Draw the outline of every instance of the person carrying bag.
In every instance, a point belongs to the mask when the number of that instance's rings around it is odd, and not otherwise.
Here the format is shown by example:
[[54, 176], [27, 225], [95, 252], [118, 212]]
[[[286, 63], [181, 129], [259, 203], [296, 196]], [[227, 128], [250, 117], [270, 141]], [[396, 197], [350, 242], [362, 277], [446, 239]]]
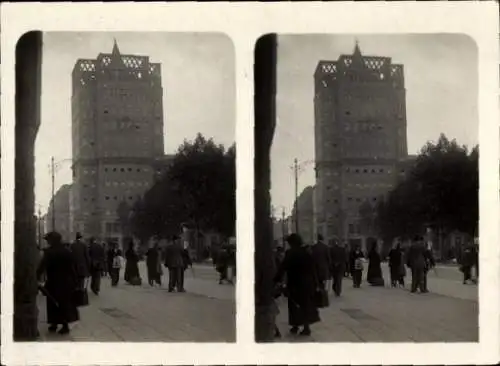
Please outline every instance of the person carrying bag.
[[87, 306], [89, 305], [88, 290], [88, 285], [89, 279], [85, 278], [83, 282], [83, 283], [82, 287], [76, 288], [74, 294], [74, 302], [77, 307], [82, 307]]

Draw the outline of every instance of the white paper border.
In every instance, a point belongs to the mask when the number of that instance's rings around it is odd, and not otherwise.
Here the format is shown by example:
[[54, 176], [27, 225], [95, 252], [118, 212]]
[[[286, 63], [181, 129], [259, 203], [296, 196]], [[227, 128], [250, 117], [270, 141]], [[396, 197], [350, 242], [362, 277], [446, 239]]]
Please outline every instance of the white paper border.
[[[2, 245], [2, 364], [102, 365], [141, 364], [145, 365], [164, 364], [416, 364], [495, 364], [500, 357], [499, 324], [499, 255], [499, 108], [498, 5], [493, 2], [371, 2], [367, 3], [337, 2], [326, 3], [312, 2], [308, 3], [179, 3], [161, 4], [117, 3], [43, 4], [31, 3], [3, 4], [1, 9], [2, 83]], [[258, 37], [268, 32], [285, 33], [465, 33], [475, 39], [479, 52], [480, 185], [481, 282], [479, 288], [480, 300], [480, 343], [386, 344], [365, 343], [296, 344], [272, 344], [260, 345], [253, 343], [253, 214], [253, 48]], [[239, 277], [237, 289], [237, 344], [97, 343], [12, 343], [12, 283], [14, 148], [14, 44], [23, 33], [30, 30], [57, 31], [120, 31], [223, 32], [232, 38], [236, 50], [237, 112], [237, 219]]]

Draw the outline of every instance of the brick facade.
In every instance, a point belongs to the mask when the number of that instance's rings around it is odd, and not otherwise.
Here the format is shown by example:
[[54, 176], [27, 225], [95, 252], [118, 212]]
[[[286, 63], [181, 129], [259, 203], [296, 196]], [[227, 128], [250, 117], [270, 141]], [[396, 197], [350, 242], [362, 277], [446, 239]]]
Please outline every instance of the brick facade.
[[353, 55], [341, 55], [337, 61], [320, 61], [315, 72], [315, 135], [316, 187], [314, 201], [315, 234], [322, 234], [326, 240], [334, 237], [353, 243], [366, 244], [367, 238], [361, 230], [359, 211], [360, 205], [367, 201], [374, 207], [380, 199], [396, 184], [399, 174], [400, 161], [405, 160], [407, 155], [407, 130], [403, 65], [392, 64], [391, 58], [385, 57], [363, 56], [357, 43]]
[[163, 119], [163, 94], [160, 63], [151, 63], [148, 56], [125, 55], [121, 54], [115, 41], [112, 54], [99, 54], [95, 60], [78, 60], [73, 71], [72, 117], [73, 165], [73, 187], [71, 197], [71, 221], [72, 233], [81, 232], [84, 236], [93, 236], [104, 239], [121, 239], [121, 230], [117, 210], [120, 203], [125, 201], [131, 208], [135, 200], [154, 184], [158, 161], [162, 161], [164, 154]]

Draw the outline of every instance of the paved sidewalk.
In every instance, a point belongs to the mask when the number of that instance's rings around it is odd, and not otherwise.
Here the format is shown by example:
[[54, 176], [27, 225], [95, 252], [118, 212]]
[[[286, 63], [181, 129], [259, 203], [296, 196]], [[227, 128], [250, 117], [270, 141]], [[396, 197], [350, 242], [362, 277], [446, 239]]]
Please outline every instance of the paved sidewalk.
[[[360, 289], [354, 289], [350, 278], [343, 281], [344, 290], [340, 299], [330, 295], [330, 307], [320, 310], [321, 322], [312, 326], [313, 335], [309, 337], [289, 336], [288, 331], [286, 299], [279, 299], [280, 314], [278, 318], [278, 324], [283, 334], [282, 342], [478, 342], [478, 315], [477, 286], [463, 286], [460, 281], [457, 286], [454, 281], [429, 278], [429, 287], [432, 292], [425, 294], [413, 294], [407, 289], [394, 289], [387, 287], [372, 287], [364, 283]], [[451, 296], [439, 294], [436, 290], [453, 295]], [[476, 291], [475, 299], [469, 292]]]
[[101, 293], [98, 297], [89, 292], [90, 306], [80, 308], [81, 321], [72, 326], [71, 336], [48, 335], [45, 321], [45, 298], [40, 296], [39, 303], [42, 340], [53, 341], [143, 342], [236, 342], [236, 328], [235, 288], [231, 286], [220, 286], [215, 279], [204, 279], [211, 274], [203, 273], [196, 268], [194, 279], [189, 269], [186, 273], [186, 293], [168, 293], [165, 286], [168, 276], [164, 276], [164, 286], [151, 288], [147, 283], [144, 264], [140, 268], [144, 284], [140, 286], [131, 286], [123, 283], [123, 273], [121, 274], [120, 285], [111, 289], [109, 278], [103, 278]]

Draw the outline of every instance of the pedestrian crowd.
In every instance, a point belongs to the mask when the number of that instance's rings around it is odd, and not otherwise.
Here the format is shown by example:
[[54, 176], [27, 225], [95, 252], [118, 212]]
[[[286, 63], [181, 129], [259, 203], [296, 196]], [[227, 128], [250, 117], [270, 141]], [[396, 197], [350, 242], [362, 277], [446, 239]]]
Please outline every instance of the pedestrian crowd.
[[[385, 286], [382, 268], [383, 257], [377, 242], [372, 242], [366, 255], [360, 245], [353, 245], [349, 250], [346, 244], [334, 238], [325, 243], [322, 235], [318, 235], [317, 242], [312, 245], [306, 245], [299, 234], [293, 233], [286, 238], [289, 248], [285, 251], [284, 246], [277, 246], [275, 254], [275, 260], [277, 271], [274, 278], [276, 299], [282, 296], [287, 297], [288, 321], [291, 335], [311, 336], [311, 325], [321, 321], [319, 309], [330, 306], [329, 287], [333, 290], [335, 297], [341, 296], [343, 279], [350, 277], [354, 288], [358, 289], [362, 287], [364, 267], [367, 261], [366, 282], [372, 286]], [[411, 273], [411, 293], [428, 293], [427, 273], [436, 266], [432, 251], [422, 235], [415, 235], [409, 246], [404, 249], [399, 241], [389, 252], [387, 256], [390, 272], [390, 284], [392, 288], [404, 288], [407, 267]], [[476, 244], [467, 244], [465, 248], [460, 269], [464, 275], [463, 284], [472, 281], [471, 269], [476, 266], [476, 278], [478, 278], [478, 250]], [[281, 337], [281, 330], [275, 325], [275, 337]]]
[[[75, 241], [71, 244], [63, 243], [61, 235], [56, 232], [49, 232], [44, 238], [48, 245], [44, 250], [37, 269], [38, 289], [46, 298], [47, 321], [49, 325], [48, 332], [57, 332], [62, 335], [70, 333], [70, 324], [80, 320], [79, 307], [89, 305], [88, 286], [95, 296], [99, 296], [102, 278], [109, 277], [112, 287], [118, 286], [121, 272], [124, 268], [123, 280], [130, 285], [139, 286], [143, 283], [139, 270], [139, 263], [141, 259], [133, 240], [129, 239], [126, 250], [124, 255], [116, 242], [102, 244], [92, 237], [85, 241], [78, 232]], [[162, 286], [163, 269], [162, 264], [168, 271], [169, 276], [168, 285], [168, 292], [185, 292], [184, 283], [184, 272], [193, 265], [188, 251], [182, 244], [178, 236], [174, 236], [164, 249], [159, 246], [160, 241], [158, 237], [153, 237], [146, 253], [146, 261], [148, 281], [150, 286]]]

